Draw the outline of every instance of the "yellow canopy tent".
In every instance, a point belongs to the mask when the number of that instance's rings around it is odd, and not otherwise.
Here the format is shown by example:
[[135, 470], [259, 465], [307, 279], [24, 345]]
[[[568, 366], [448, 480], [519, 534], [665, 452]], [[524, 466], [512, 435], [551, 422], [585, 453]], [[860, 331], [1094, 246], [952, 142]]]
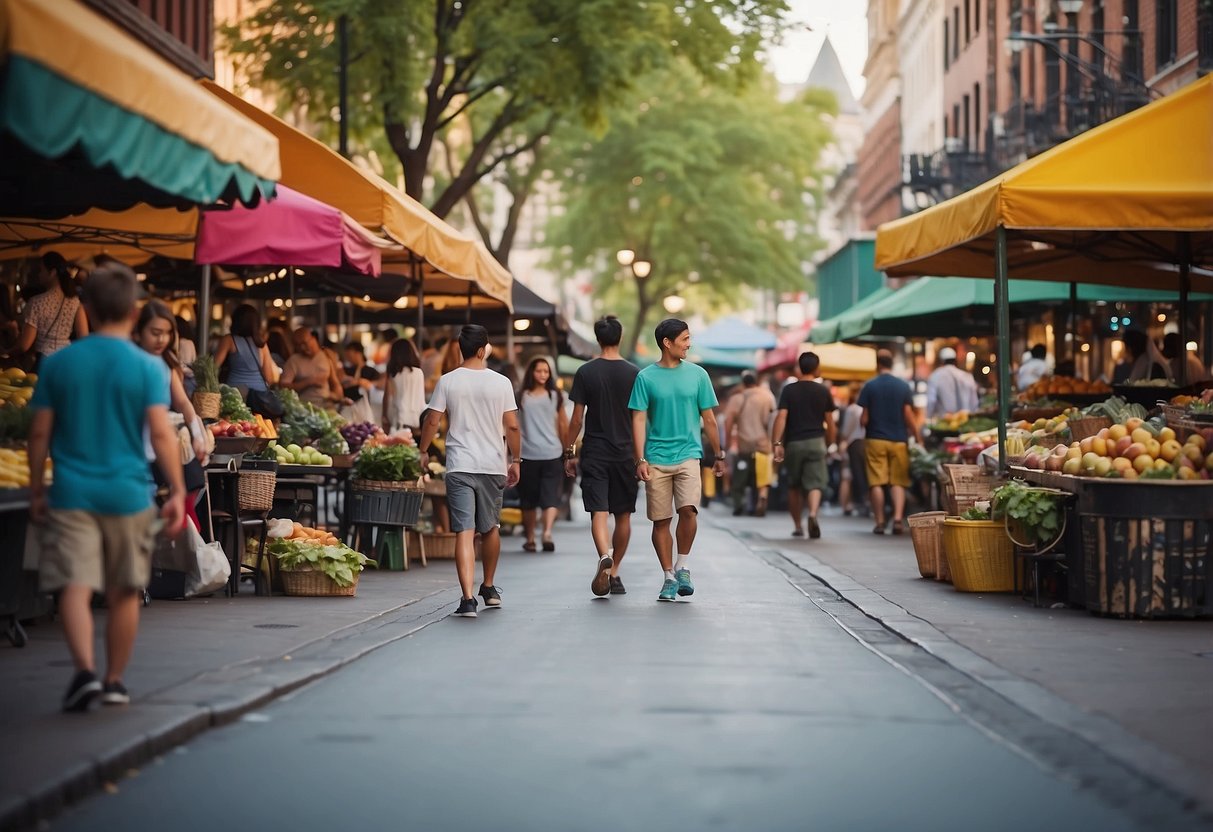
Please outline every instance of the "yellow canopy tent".
[[423, 265], [421, 273], [425, 293], [467, 295], [469, 288], [509, 306], [512, 275], [491, 256], [480, 241], [453, 228], [416, 201], [371, 172], [360, 169], [322, 143], [212, 83], [202, 82], [212, 93], [274, 134], [279, 140], [283, 184], [344, 211], [360, 223], [401, 243], [414, 257], [384, 255], [384, 271], [392, 271], [391, 264], [403, 267], [419, 260]]
[[820, 359], [818, 375], [823, 378], [839, 381], [862, 381], [873, 377], [877, 373], [875, 349], [840, 342], [821, 344], [806, 342], [800, 345], [798, 355], [812, 350]]
[[995, 278], [999, 337], [1000, 440], [1005, 442], [1005, 423], [1010, 406], [1008, 277], [1179, 289], [1181, 329], [1185, 326], [1188, 290], [1213, 288], [1213, 143], [1213, 75], [1146, 106], [1086, 132], [1031, 159], [972, 190], [922, 212], [881, 226], [876, 237], [875, 267], [895, 276], [935, 274]]
[[280, 173], [277, 141], [272, 134], [207, 94], [193, 80], [108, 19], [77, 0], [0, 0], [0, 180], [17, 195], [5, 212], [46, 217], [62, 215], [97, 205], [118, 209], [147, 200], [163, 205], [209, 204], [221, 199], [254, 204], [264, 195], [271, 196]]

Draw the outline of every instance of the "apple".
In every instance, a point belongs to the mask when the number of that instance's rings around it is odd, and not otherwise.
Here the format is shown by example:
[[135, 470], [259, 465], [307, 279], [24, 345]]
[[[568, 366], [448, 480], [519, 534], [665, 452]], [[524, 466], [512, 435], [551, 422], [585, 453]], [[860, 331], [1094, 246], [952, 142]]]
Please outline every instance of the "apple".
[[1143, 452], [1133, 458], [1133, 468], [1139, 473], [1143, 473], [1153, 467], [1154, 459], [1143, 451]]
[[1213, 472], [1213, 453], [1210, 453], [1206, 459], [1204, 467], [1208, 471]]
[[1105, 439], [1105, 440], [1109, 438], [1110, 428], [1102, 428], [1097, 432], [1096, 436], [1101, 439]]
[[1196, 463], [1185, 455], [1180, 455], [1176, 460], [1174, 464], [1177, 469], [1189, 469], [1194, 471], [1197, 470], [1197, 463]]
[[[1046, 459], [1044, 464], [1045, 470], [1057, 472], [1062, 471], [1066, 463], [1067, 465], [1070, 461], [1058, 456], [1052, 455]], [[1074, 460], [1075, 463], [1081, 466], [1080, 460]]]
[[1093, 468], [1093, 472], [1095, 476], [1104, 477], [1113, 471], [1112, 460], [1106, 457], [1100, 456], [1095, 462]]
[[1093, 451], [1094, 436], [1090, 436], [1082, 439], [1079, 444], [1081, 450], [1084, 455]]
[[1176, 440], [1177, 438], [1174, 430], [1169, 427], [1163, 427], [1159, 432], [1158, 439], [1162, 442]]
[[1127, 448], [1122, 455], [1131, 460], [1136, 460], [1139, 456], [1146, 455], [1147, 451], [1146, 447], [1143, 443], [1132, 442]]
[[1122, 472], [1132, 469], [1132, 462], [1124, 457], [1115, 457], [1111, 462], [1114, 470]]
[[1138, 427], [1131, 432], [1130, 435], [1134, 442], [1139, 442], [1144, 444], [1154, 438], [1153, 434], [1148, 430], [1143, 427]]
[[1065, 455], [1065, 459], [1074, 459], [1081, 458], [1085, 454], [1079, 449], [1077, 448], [1067, 449]]
[[1162, 471], [1163, 470], [1169, 470], [1171, 467], [1170, 463], [1163, 459], [1155, 459], [1154, 463], [1152, 467], [1156, 470]]
[[1136, 469], [1131, 467], [1120, 472], [1122, 477], [1122, 478], [1128, 480], [1134, 480], [1140, 477]]
[[1082, 462], [1081, 459], [1066, 459], [1063, 464], [1062, 471], [1064, 474], [1076, 476], [1083, 474]]
[[1126, 453], [1133, 443], [1132, 439], [1126, 434], [1118, 438], [1114, 446], [1113, 451], [1116, 455], [1121, 457], [1126, 456]]
[[1195, 445], [1203, 451], [1207, 448], [1207, 443], [1205, 437], [1199, 433], [1194, 433], [1187, 439], [1187, 443]]
[[1024, 466], [1029, 469], [1036, 470], [1044, 470], [1044, 462], [1043, 458], [1034, 454], [1027, 454], [1024, 460]]
[[1147, 452], [1153, 457], [1157, 459], [1161, 453], [1161, 444], [1155, 439], [1152, 438], [1144, 444], [1146, 444]]
[[1096, 463], [1101, 457], [1093, 452], [1089, 451], [1082, 455], [1081, 460], [1081, 465], [1084, 470], [1093, 470]]
[[1161, 443], [1160, 452], [1163, 459], [1169, 462], [1182, 455], [1182, 447], [1179, 442], [1172, 438]]
[[1109, 446], [1106, 438], [1102, 436], [1097, 436], [1093, 439], [1091, 448], [1092, 452], [1102, 457], [1105, 457], [1109, 455]]
[[1124, 421], [1124, 425], [1130, 433], [1135, 430], [1140, 429], [1144, 423], [1144, 420], [1138, 417], [1132, 417]]
[[1197, 468], [1203, 467], [1205, 458], [1205, 454], [1201, 448], [1194, 444], [1189, 442], [1182, 445], [1182, 455], [1193, 462]]
[[1108, 438], [1114, 440], [1118, 440], [1129, 435], [1129, 431], [1123, 424], [1116, 424], [1108, 428]]

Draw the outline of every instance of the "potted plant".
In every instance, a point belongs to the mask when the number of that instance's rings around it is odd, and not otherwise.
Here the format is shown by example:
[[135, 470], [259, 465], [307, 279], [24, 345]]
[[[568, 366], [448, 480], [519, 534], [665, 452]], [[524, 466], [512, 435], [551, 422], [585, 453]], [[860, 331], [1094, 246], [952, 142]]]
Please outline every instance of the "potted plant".
[[218, 372], [213, 357], [209, 355], [200, 355], [191, 365], [194, 375], [196, 387], [192, 397], [192, 403], [200, 418], [207, 419], [217, 419], [219, 416], [221, 400]]
[[1012, 542], [1021, 548], [1030, 550], [1037, 554], [1043, 554], [1049, 551], [1059, 542], [1065, 531], [1065, 518], [1064, 503], [1068, 496], [1065, 492], [1054, 489], [1032, 486], [1020, 480], [1012, 480], [993, 491], [992, 506], [994, 517], [1002, 519], [1008, 536]]

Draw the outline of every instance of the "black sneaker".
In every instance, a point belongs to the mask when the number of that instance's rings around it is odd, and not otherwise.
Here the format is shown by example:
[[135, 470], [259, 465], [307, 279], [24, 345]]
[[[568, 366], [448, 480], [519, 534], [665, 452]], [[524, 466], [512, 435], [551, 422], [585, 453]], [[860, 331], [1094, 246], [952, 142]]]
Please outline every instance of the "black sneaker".
[[484, 600], [484, 604], [486, 608], [500, 608], [501, 604], [500, 589], [495, 586], [487, 586], [482, 584], [478, 593]]
[[610, 578], [610, 594], [623, 595], [628, 593], [621, 579], [615, 575]]
[[819, 539], [821, 536], [821, 531], [817, 519], [811, 516], [808, 519], [808, 534], [810, 539]]
[[130, 697], [129, 693], [121, 681], [105, 683], [101, 695], [101, 702], [105, 705], [126, 705], [130, 703]]
[[475, 598], [466, 598], [462, 599], [454, 615], [458, 617], [464, 617], [473, 618], [477, 617], [477, 602]]
[[598, 561], [595, 575], [591, 583], [591, 591], [594, 596], [601, 597], [608, 595], [610, 591], [610, 577], [609, 572], [613, 565], [613, 559], [609, 556], [601, 556]]
[[101, 683], [92, 671], [80, 670], [74, 677], [63, 699], [62, 708], [64, 712], [83, 712], [87, 711], [91, 703], [102, 691]]

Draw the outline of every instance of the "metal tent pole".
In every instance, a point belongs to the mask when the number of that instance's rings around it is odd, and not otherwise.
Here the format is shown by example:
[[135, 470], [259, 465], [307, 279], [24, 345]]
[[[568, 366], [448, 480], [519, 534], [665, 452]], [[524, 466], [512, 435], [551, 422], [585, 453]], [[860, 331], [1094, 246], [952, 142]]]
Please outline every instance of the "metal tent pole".
[[1007, 424], [1010, 413], [1010, 358], [1011, 354], [1010, 335], [1008, 260], [1006, 229], [1001, 225], [996, 228], [995, 247], [995, 300], [998, 336], [998, 416], [999, 472], [1005, 474], [1007, 467], [1006, 454]]
[[1178, 242], [1179, 256], [1180, 289], [1179, 304], [1179, 321], [1180, 349], [1178, 375], [1178, 383], [1181, 387], [1187, 385], [1187, 355], [1189, 308], [1189, 298], [1191, 279], [1190, 273], [1191, 263], [1191, 242], [1189, 233], [1180, 233]]
[[424, 329], [424, 305], [425, 301], [424, 290], [424, 285], [421, 273], [420, 262], [414, 255], [410, 259], [412, 267], [413, 277], [416, 281], [418, 296], [417, 325], [417, 332], [415, 336], [416, 344], [419, 350], [420, 350]]
[[200, 270], [200, 282], [198, 298], [197, 323], [197, 330], [195, 340], [198, 356], [208, 355], [209, 328], [211, 316], [210, 304], [211, 306], [210, 294], [211, 272], [212, 268], [210, 264], [203, 264]]

